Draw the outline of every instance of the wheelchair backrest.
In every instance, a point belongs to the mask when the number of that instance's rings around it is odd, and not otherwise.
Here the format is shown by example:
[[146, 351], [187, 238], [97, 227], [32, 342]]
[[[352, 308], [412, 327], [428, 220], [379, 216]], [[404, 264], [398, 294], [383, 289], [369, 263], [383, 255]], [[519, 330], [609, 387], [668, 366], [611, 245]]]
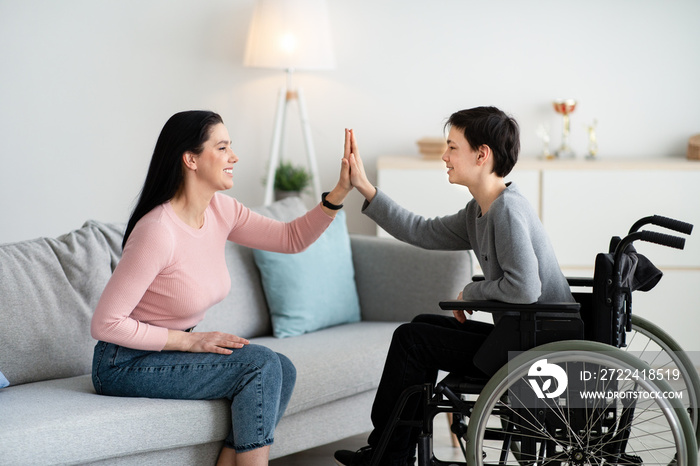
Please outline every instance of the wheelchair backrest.
[[597, 341], [617, 347], [626, 347], [626, 332], [631, 331], [632, 299], [632, 292], [636, 290], [648, 291], [654, 287], [662, 277], [662, 272], [653, 265], [647, 258], [640, 254], [639, 255], [630, 244], [622, 254], [618, 254], [616, 263], [614, 253], [601, 253], [596, 256], [592, 292], [587, 296], [583, 294], [575, 294], [576, 299], [582, 304], [581, 317], [584, 322], [584, 334], [586, 340]]

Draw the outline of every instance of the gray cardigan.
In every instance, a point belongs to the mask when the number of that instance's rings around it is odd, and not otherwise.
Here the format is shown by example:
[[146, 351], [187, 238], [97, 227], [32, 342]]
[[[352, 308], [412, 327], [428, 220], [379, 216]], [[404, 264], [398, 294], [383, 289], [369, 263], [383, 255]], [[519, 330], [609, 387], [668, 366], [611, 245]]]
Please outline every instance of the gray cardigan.
[[562, 273], [547, 234], [532, 206], [512, 182], [507, 187], [493, 203], [486, 215], [481, 215], [481, 209], [474, 199], [456, 214], [428, 219], [404, 209], [379, 190], [371, 202], [364, 201], [363, 212], [387, 232], [399, 240], [426, 249], [455, 250], [473, 250], [485, 277], [484, 281], [467, 283], [463, 291], [464, 300], [493, 300], [522, 304], [538, 302], [574, 302], [566, 279]]

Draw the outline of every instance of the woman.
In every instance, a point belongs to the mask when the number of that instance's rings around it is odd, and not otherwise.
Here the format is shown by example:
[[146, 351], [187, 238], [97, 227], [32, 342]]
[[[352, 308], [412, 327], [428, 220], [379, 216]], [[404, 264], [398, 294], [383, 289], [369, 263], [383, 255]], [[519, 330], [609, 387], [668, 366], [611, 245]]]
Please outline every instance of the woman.
[[[574, 302], [569, 287], [561, 271], [546, 233], [533, 208], [513, 183], [504, 180], [517, 162], [520, 144], [518, 123], [496, 107], [478, 107], [453, 113], [445, 126], [449, 128], [447, 148], [441, 159], [445, 162], [449, 182], [467, 187], [474, 198], [463, 209], [452, 215], [427, 219], [402, 208], [368, 181], [352, 131], [346, 134], [345, 158], [350, 161], [352, 185], [366, 198], [362, 211], [393, 236], [403, 241], [426, 249], [473, 250], [486, 279], [467, 283], [457, 299], [478, 300], [494, 300], [513, 303], [556, 302]], [[406, 387], [426, 383], [434, 384], [439, 370], [485, 376], [473, 358], [492, 329], [493, 325], [467, 319], [465, 311], [459, 310], [451, 317], [440, 315], [422, 315], [397, 328], [393, 336], [371, 413], [374, 429], [367, 440], [369, 445], [355, 452], [344, 450], [335, 453], [337, 465], [350, 466], [369, 465], [387, 425], [396, 400]], [[412, 465], [418, 434], [417, 429], [396, 427], [378, 464], [396, 466]], [[404, 418], [421, 418], [418, 400], [412, 398], [403, 410]]]
[[183, 399], [207, 399], [228, 398], [231, 402], [233, 427], [220, 454], [218, 463], [238, 466], [267, 464], [275, 427], [285, 410], [293, 389], [296, 373], [293, 365], [286, 357], [234, 335], [217, 332], [192, 332], [193, 327], [203, 319], [207, 309], [224, 298], [231, 287], [224, 256], [225, 241], [230, 240], [248, 247], [286, 253], [300, 252], [315, 241], [329, 225], [350, 189], [348, 160], [343, 158], [339, 182], [322, 202], [303, 216], [289, 223], [283, 223], [255, 214], [234, 199], [218, 192], [233, 187], [233, 166], [239, 160], [232, 150], [229, 134], [220, 116], [207, 110], [176, 113], [166, 123], [158, 139], [139, 200], [127, 225], [123, 243], [123, 254], [97, 305], [91, 324], [91, 334], [97, 341], [93, 363], [93, 382], [97, 393], [107, 395]]

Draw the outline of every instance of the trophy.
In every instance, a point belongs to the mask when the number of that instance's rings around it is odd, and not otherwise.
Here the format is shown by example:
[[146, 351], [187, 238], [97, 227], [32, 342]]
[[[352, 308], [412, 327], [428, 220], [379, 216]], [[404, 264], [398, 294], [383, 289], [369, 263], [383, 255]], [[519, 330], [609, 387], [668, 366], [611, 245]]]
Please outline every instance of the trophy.
[[595, 159], [598, 152], [598, 147], [596, 135], [595, 131], [597, 124], [597, 119], [593, 119], [593, 124], [589, 126], [585, 126], [588, 133], [589, 142], [588, 147], [588, 152], [585, 157], [591, 160]]
[[571, 158], [575, 157], [575, 154], [569, 145], [570, 121], [569, 116], [575, 109], [577, 103], [576, 100], [570, 99], [564, 100], [555, 100], [553, 103], [554, 110], [558, 113], [562, 115], [563, 120], [562, 135], [562, 140], [561, 145], [554, 154], [560, 158]]
[[541, 158], [545, 160], [551, 160], [555, 158], [555, 155], [550, 152], [549, 146], [550, 140], [549, 125], [540, 124], [537, 129], [536, 135], [541, 139], [543, 145], [542, 150]]

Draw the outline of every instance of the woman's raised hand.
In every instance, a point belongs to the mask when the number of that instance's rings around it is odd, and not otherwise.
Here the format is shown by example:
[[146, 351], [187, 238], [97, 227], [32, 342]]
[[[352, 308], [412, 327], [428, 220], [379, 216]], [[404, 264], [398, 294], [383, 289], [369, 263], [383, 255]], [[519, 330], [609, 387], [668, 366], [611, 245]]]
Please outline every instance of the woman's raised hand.
[[345, 134], [344, 159], [348, 160], [350, 167], [350, 183], [370, 202], [376, 194], [376, 189], [373, 184], [369, 182], [357, 146], [354, 130], [346, 128]]
[[[327, 194], [326, 199], [329, 203], [337, 205], [342, 205], [346, 196], [353, 188], [350, 178], [350, 167], [349, 162], [344, 156], [341, 160], [341, 168], [338, 181], [335, 187]], [[321, 207], [329, 216], [335, 217], [338, 211], [333, 209], [330, 209], [322, 204]]]

